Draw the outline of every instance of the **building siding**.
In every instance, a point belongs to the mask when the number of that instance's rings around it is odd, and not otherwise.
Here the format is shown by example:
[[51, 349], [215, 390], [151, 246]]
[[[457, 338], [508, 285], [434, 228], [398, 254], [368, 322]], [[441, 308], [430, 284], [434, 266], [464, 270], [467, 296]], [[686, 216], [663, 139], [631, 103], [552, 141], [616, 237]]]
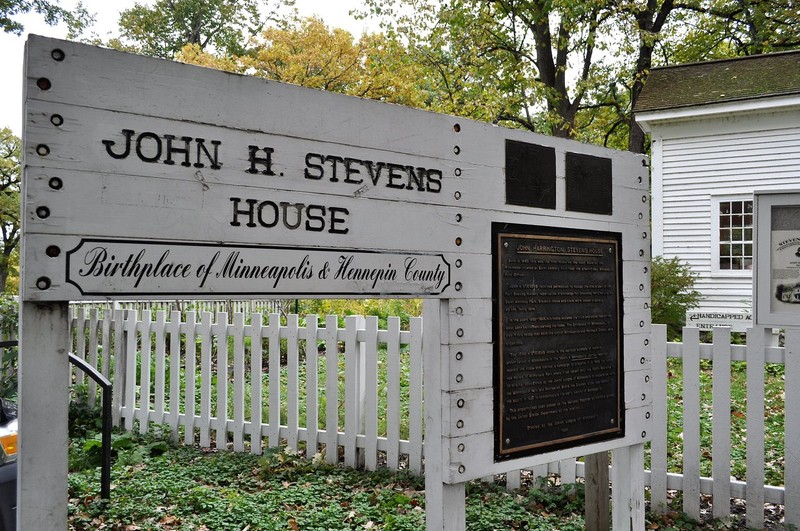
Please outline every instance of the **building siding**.
[[675, 256], [688, 263], [698, 276], [696, 286], [703, 296], [700, 310], [737, 311], [750, 308], [752, 279], [750, 273], [714, 273], [712, 265], [712, 243], [717, 241], [712, 236], [712, 205], [714, 196], [751, 196], [754, 190], [773, 188], [800, 189], [800, 126], [786, 126], [790, 123], [800, 124], [800, 112], [795, 110], [788, 116], [784, 113], [770, 113], [760, 116], [728, 117], [671, 125], [661, 130], [653, 125], [653, 137], [658, 140], [660, 168], [654, 168], [654, 186], [661, 186], [654, 197], [660, 197], [662, 206], [654, 211], [654, 224], [661, 224], [654, 232], [654, 249], [668, 258]]

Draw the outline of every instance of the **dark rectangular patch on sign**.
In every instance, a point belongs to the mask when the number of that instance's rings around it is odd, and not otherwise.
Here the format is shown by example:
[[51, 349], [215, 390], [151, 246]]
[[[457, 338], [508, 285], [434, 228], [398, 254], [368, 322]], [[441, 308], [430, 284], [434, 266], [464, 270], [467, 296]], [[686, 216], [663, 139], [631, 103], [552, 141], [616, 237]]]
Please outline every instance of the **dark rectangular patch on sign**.
[[556, 185], [555, 152], [553, 148], [527, 143], [510, 140], [506, 140], [506, 204], [552, 209], [555, 209], [556, 199]]
[[583, 154], [567, 152], [566, 157], [566, 209], [570, 211], [609, 215], [612, 215], [612, 163], [611, 159]]

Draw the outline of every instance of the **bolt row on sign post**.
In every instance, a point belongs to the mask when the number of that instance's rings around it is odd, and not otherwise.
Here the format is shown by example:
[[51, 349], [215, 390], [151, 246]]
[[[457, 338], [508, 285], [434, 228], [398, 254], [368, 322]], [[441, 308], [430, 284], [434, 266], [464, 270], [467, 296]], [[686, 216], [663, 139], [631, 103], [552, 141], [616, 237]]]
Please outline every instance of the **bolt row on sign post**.
[[614, 518], [643, 529], [643, 443], [649, 439], [650, 411], [648, 171], [641, 156], [432, 113], [32, 35], [27, 43], [23, 189], [20, 522], [23, 529], [59, 528], [66, 520], [66, 406], [53, 396], [66, 396], [66, 303], [71, 300], [128, 299], [310, 297], [425, 298], [425, 464], [428, 529], [463, 529], [465, 481], [566, 458], [613, 450]]

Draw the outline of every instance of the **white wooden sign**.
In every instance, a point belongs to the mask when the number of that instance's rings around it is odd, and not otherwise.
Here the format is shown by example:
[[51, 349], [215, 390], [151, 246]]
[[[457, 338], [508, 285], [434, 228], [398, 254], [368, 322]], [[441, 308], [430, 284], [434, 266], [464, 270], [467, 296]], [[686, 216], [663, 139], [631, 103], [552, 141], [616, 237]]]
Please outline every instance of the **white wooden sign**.
[[[640, 446], [650, 438], [649, 264], [650, 260], [648, 169], [644, 157], [447, 116], [32, 35], [27, 44], [23, 190], [22, 297], [28, 311], [71, 300], [123, 297], [127, 299], [298, 296], [325, 297], [420, 297], [439, 301], [426, 303], [426, 478], [430, 509], [461, 499], [460, 517], [429, 516], [429, 529], [458, 528], [463, 520], [463, 484], [467, 480], [581, 455]], [[603, 367], [605, 396], [613, 409], [607, 427], [585, 410], [550, 397], [547, 411], [563, 407], [564, 421], [548, 419], [555, 426], [572, 426], [555, 444], [522, 443], [522, 454], [505, 453], [496, 426], [499, 419], [513, 420], [518, 434], [527, 431], [520, 411], [533, 412], [535, 405], [515, 405], [514, 413], [494, 394], [502, 377], [494, 347], [506, 330], [492, 330], [499, 311], [519, 325], [537, 306], [558, 300], [543, 298], [525, 277], [538, 271], [554, 273], [549, 287], [591, 305], [599, 289], [610, 309], [603, 312], [548, 312], [548, 326], [604, 335], [602, 352], [590, 346], [573, 348], [584, 369], [613, 358], [614, 368]], [[563, 229], [575, 241], [590, 233], [594, 242], [564, 256], [508, 258], [498, 272], [498, 226], [545, 234]], [[519, 290], [513, 311], [497, 305], [497, 278], [524, 278], [501, 289]], [[590, 417], [596, 425], [588, 436], [573, 428]], [[591, 261], [612, 242], [611, 263]], [[639, 503], [616, 503], [620, 521]], [[580, 279], [581, 272], [600, 275], [603, 286]], [[34, 426], [23, 430], [23, 439], [43, 436]], [[520, 349], [512, 363], [534, 364]], [[35, 498], [38, 504], [64, 497], [52, 493]], [[630, 490], [638, 501], [644, 485], [636, 480]], [[36, 471], [36, 460], [22, 460], [25, 469]], [[521, 391], [513, 391], [512, 401], [529, 400]], [[561, 350], [550, 345], [544, 354], [554, 358]], [[643, 522], [643, 511], [635, 510], [634, 522]], [[526, 289], [534, 302], [520, 303]], [[33, 521], [29, 528], [53, 528]], [[44, 475], [32, 473], [28, 486]], [[526, 335], [508, 335], [515, 343]]]
[[755, 319], [757, 325], [780, 327], [800, 327], [800, 190], [777, 190], [775, 191], [757, 191], [754, 195], [756, 227], [755, 247], [756, 251], [754, 282]]
[[704, 330], [711, 330], [716, 326], [724, 326], [729, 327], [736, 332], [744, 332], [748, 329], [752, 328], [753, 324], [752, 313], [748, 312], [702, 311], [695, 310], [686, 312], [685, 320], [687, 325], [694, 326]]

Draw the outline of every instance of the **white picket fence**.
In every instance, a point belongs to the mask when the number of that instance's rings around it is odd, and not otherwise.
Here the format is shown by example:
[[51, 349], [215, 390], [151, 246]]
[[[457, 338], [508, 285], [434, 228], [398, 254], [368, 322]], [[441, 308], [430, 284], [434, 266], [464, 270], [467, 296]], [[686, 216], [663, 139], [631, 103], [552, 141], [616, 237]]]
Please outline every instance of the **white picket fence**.
[[[396, 470], [403, 464], [418, 475], [422, 470], [422, 318], [410, 318], [409, 331], [401, 331], [399, 317], [389, 317], [387, 330], [378, 330], [378, 317], [347, 316], [345, 328], [338, 328], [337, 316], [327, 316], [320, 327], [315, 315], [306, 316], [304, 327], [296, 314], [289, 314], [284, 325], [279, 314], [253, 314], [235, 313], [230, 323], [226, 313], [171, 312], [169, 322], [165, 311], [147, 312], [77, 308], [71, 318], [75, 353], [108, 375], [113, 365], [115, 424], [145, 433], [153, 423], [167, 425], [176, 439], [181, 432], [185, 443], [244, 452], [247, 439], [250, 451], [259, 455], [265, 445], [272, 448], [284, 445], [297, 449], [303, 441], [308, 456], [317, 453], [322, 444], [328, 463], [337, 463], [341, 451], [345, 465], [375, 469], [379, 463]], [[87, 384], [90, 401], [96, 400], [96, 387], [90, 380]], [[401, 397], [401, 377], [408, 377], [407, 396]], [[406, 357], [407, 375], [401, 374], [401, 357]], [[378, 364], [380, 350], [385, 348], [385, 364]], [[81, 373], [74, 374], [76, 384], [86, 383]], [[385, 430], [379, 432], [379, 419], [385, 419]], [[405, 437], [401, 437], [400, 426], [407, 426]]]
[[[131, 430], [147, 431], [152, 423], [167, 425], [175, 438], [182, 436], [185, 443], [241, 451], [260, 453], [265, 446], [298, 448], [302, 441], [309, 456], [323, 448], [328, 463], [343, 462], [350, 466], [402, 468], [421, 474], [423, 453], [422, 319], [412, 317], [408, 331], [400, 331], [400, 318], [389, 318], [387, 330], [379, 330], [377, 317], [348, 317], [344, 328], [338, 328], [336, 316], [327, 316], [321, 325], [316, 316], [307, 316], [303, 326], [297, 315], [288, 315], [282, 325], [280, 314], [251, 315], [202, 312], [158, 312], [117, 311], [77, 308], [72, 313], [74, 351], [107, 374], [113, 365], [115, 423]], [[683, 491], [683, 511], [697, 519], [700, 515], [700, 494], [712, 494], [714, 517], [729, 516], [732, 498], [747, 499], [747, 526], [763, 527], [765, 502], [786, 505], [786, 523], [800, 525], [800, 407], [785, 408], [785, 485], [764, 485], [764, 396], [765, 364], [785, 364], [785, 392], [785, 404], [800, 404], [800, 334], [788, 333], [786, 348], [770, 347], [766, 331], [748, 333], [748, 346], [731, 346], [729, 329], [714, 329], [714, 344], [700, 344], [698, 329], [686, 328], [683, 343], [667, 343], [665, 326], [653, 325], [653, 441], [650, 445], [651, 471], [645, 471], [653, 511], [666, 510], [668, 490]], [[731, 361], [747, 361], [747, 483], [731, 478]], [[669, 448], [667, 440], [667, 358], [682, 358], [683, 448]], [[565, 484], [584, 476], [584, 463], [567, 460], [535, 468], [533, 476], [559, 475]], [[700, 403], [700, 359], [713, 360], [713, 403]], [[701, 448], [700, 408], [713, 409], [713, 447], [708, 451]], [[713, 478], [700, 477], [700, 460], [706, 452], [713, 460]], [[667, 471], [668, 454], [682, 454], [682, 473]], [[520, 485], [520, 472], [507, 474], [509, 489]], [[89, 380], [89, 400], [94, 400], [96, 390]], [[73, 375], [77, 384], [86, 382], [80, 373]], [[385, 429], [379, 429], [379, 419], [385, 419]]]
[[[763, 528], [765, 503], [785, 505], [785, 524], [800, 526], [800, 330], [787, 330], [784, 347], [772, 347], [772, 330], [760, 328], [747, 331], [747, 346], [730, 344], [730, 329], [720, 327], [713, 330], [713, 344], [700, 344], [698, 328], [684, 328], [683, 343], [667, 343], [665, 325], [653, 325], [653, 428], [654, 432], [651, 447], [651, 472], [649, 476], [652, 506], [656, 511], [666, 509], [667, 489], [683, 491], [683, 511], [696, 519], [700, 514], [700, 494], [711, 495], [713, 516], [722, 517], [730, 515], [730, 498], [745, 499], [747, 504], [746, 519], [748, 527]], [[784, 364], [784, 451], [782, 456], [784, 464], [784, 485], [765, 485], [765, 377], [769, 364]], [[746, 482], [731, 478], [732, 445], [731, 440], [731, 363], [735, 361], [746, 361], [746, 412], [735, 412], [746, 415]], [[683, 448], [669, 448], [667, 441], [667, 357], [682, 358]], [[712, 403], [701, 403], [701, 359], [712, 361]], [[711, 449], [703, 449], [701, 445], [701, 409], [710, 408], [712, 421]], [[667, 472], [668, 453], [682, 455], [682, 473]], [[712, 459], [712, 478], [700, 477], [701, 458]]]

